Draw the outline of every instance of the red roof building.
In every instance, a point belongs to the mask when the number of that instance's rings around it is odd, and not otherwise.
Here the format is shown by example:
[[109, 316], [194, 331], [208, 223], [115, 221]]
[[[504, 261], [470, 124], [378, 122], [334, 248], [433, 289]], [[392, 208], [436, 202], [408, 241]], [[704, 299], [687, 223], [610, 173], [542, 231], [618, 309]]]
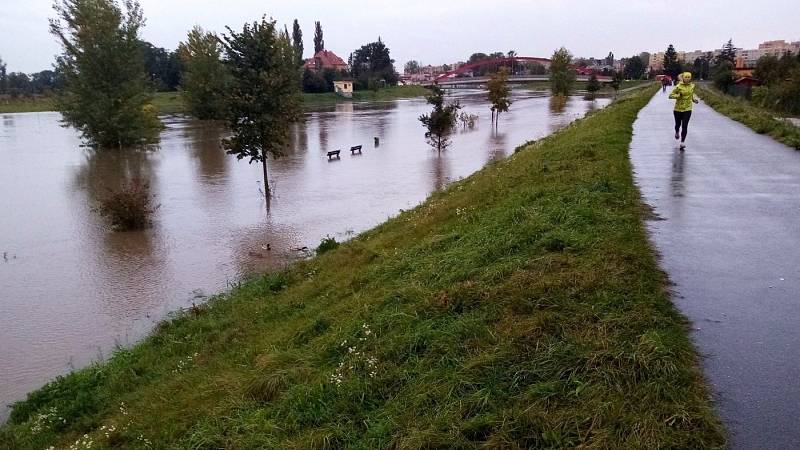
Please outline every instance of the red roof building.
[[312, 58], [306, 60], [305, 64], [305, 68], [318, 72], [328, 69], [331, 69], [341, 71], [347, 70], [347, 63], [334, 53], [327, 50], [321, 50], [315, 54]]

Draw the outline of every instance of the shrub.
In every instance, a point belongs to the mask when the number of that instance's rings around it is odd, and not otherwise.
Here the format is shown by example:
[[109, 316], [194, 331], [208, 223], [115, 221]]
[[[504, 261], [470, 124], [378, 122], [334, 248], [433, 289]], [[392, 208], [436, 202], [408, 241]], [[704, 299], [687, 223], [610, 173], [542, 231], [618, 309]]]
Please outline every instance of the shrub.
[[316, 248], [317, 254], [322, 254], [335, 249], [340, 245], [334, 238], [330, 236], [326, 236], [326, 237], [322, 239], [320, 245]]
[[150, 194], [149, 186], [136, 179], [122, 187], [119, 191], [112, 191], [109, 196], [100, 201], [99, 210], [100, 214], [109, 219], [113, 228], [122, 231], [144, 229], [150, 222], [150, 218], [157, 208], [152, 203], [154, 196]]

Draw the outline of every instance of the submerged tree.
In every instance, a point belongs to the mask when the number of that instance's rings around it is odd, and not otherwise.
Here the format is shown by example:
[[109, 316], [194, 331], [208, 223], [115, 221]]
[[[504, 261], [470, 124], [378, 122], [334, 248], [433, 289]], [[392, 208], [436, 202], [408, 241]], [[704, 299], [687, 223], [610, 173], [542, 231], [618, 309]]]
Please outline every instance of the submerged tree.
[[594, 99], [597, 92], [601, 89], [601, 85], [596, 75], [593, 73], [589, 77], [586, 89], [587, 91], [587, 99]]
[[239, 34], [228, 27], [230, 36], [223, 36], [225, 51], [232, 76], [232, 87], [229, 97], [229, 125], [233, 134], [231, 138], [224, 141], [225, 148], [239, 159], [249, 158], [249, 163], [262, 162], [265, 193], [268, 199], [270, 194], [267, 170], [267, 160], [270, 155], [274, 158], [281, 156], [289, 141], [290, 125], [299, 117], [300, 107], [298, 72], [296, 68], [295, 53], [289, 38], [277, 30], [275, 21], [264, 17], [260, 21], [245, 25]]
[[553, 95], [562, 96], [568, 96], [576, 79], [575, 71], [571, 68], [572, 55], [566, 48], [562, 47], [556, 50], [551, 58], [550, 72], [551, 90]]
[[187, 41], [179, 43], [178, 52], [185, 68], [182, 81], [182, 87], [186, 103], [192, 115], [202, 120], [220, 120], [225, 118], [227, 114], [227, 95], [231, 80], [230, 73], [221, 58], [223, 48], [216, 34], [204, 31], [201, 27], [196, 26], [188, 33]]
[[492, 118], [492, 122], [496, 127], [499, 122], [499, 117], [501, 112], [507, 112], [512, 102], [510, 101], [511, 92], [508, 84], [509, 72], [507, 67], [502, 67], [499, 71], [491, 75], [487, 84], [488, 90], [488, 98], [491, 104]]
[[457, 113], [461, 106], [457, 103], [453, 103], [445, 105], [444, 98], [444, 91], [438, 86], [433, 86], [432, 93], [427, 96], [427, 102], [433, 106], [431, 113], [420, 116], [419, 119], [427, 130], [426, 136], [429, 144], [440, 152], [450, 144], [449, 136], [458, 118]]
[[137, 0], [123, 0], [124, 11], [117, 0], [57, 0], [54, 5], [57, 17], [50, 20], [50, 29], [61, 44], [63, 52], [57, 59], [56, 66], [64, 84], [56, 97], [56, 105], [67, 123], [78, 128], [89, 142], [100, 147], [123, 147], [137, 145], [155, 140], [161, 127], [154, 108], [149, 105], [150, 100], [140, 43], [139, 32], [144, 23], [142, 11]]

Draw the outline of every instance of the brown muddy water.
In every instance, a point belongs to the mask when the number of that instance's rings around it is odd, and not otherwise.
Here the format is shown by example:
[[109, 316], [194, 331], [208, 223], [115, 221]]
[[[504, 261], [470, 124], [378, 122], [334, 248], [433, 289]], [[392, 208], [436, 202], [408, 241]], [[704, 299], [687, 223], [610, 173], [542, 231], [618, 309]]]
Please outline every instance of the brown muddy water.
[[[284, 158], [268, 161], [274, 197], [267, 211], [262, 191], [260, 167], [225, 154], [218, 144], [225, 131], [219, 127], [179, 117], [167, 117], [159, 148], [148, 151], [93, 151], [84, 147], [74, 129], [60, 127], [58, 113], [9, 114], [0, 116], [0, 377], [0, 422], [9, 414], [6, 406], [54, 377], [107, 356], [116, 345], [132, 345], [170, 312], [198, 303], [252, 273], [278, 267], [306, 254], [299, 248], [314, 248], [326, 234], [342, 241], [422, 202], [429, 193], [476, 171], [489, 162], [510, 155], [518, 144], [544, 136], [608, 102], [605, 98], [590, 102], [574, 97], [564, 104], [533, 93], [516, 90], [511, 112], [502, 116], [499, 131], [492, 130], [485, 94], [459, 93], [458, 97], [467, 112], [481, 115], [476, 129], [457, 132], [450, 148], [440, 155], [426, 144], [418, 117], [429, 109], [422, 99], [375, 103], [342, 103], [307, 112], [304, 121], [293, 128], [293, 144]], [[159, 205], [152, 228], [138, 232], [112, 232], [94, 209], [97, 201], [123, 182], [135, 177], [149, 183]], [[341, 160], [328, 161], [326, 151], [342, 149]], [[363, 145], [363, 154], [350, 156], [349, 146]]]

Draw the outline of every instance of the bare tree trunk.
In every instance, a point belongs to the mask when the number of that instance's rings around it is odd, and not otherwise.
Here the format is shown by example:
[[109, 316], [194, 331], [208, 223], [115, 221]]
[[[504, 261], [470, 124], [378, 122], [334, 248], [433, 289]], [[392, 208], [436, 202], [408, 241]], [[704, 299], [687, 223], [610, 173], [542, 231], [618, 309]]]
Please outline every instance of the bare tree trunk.
[[266, 151], [262, 149], [262, 165], [265, 191], [265, 195], [267, 203], [269, 202], [269, 198], [271, 194], [268, 178], [267, 166], [266, 157]]

